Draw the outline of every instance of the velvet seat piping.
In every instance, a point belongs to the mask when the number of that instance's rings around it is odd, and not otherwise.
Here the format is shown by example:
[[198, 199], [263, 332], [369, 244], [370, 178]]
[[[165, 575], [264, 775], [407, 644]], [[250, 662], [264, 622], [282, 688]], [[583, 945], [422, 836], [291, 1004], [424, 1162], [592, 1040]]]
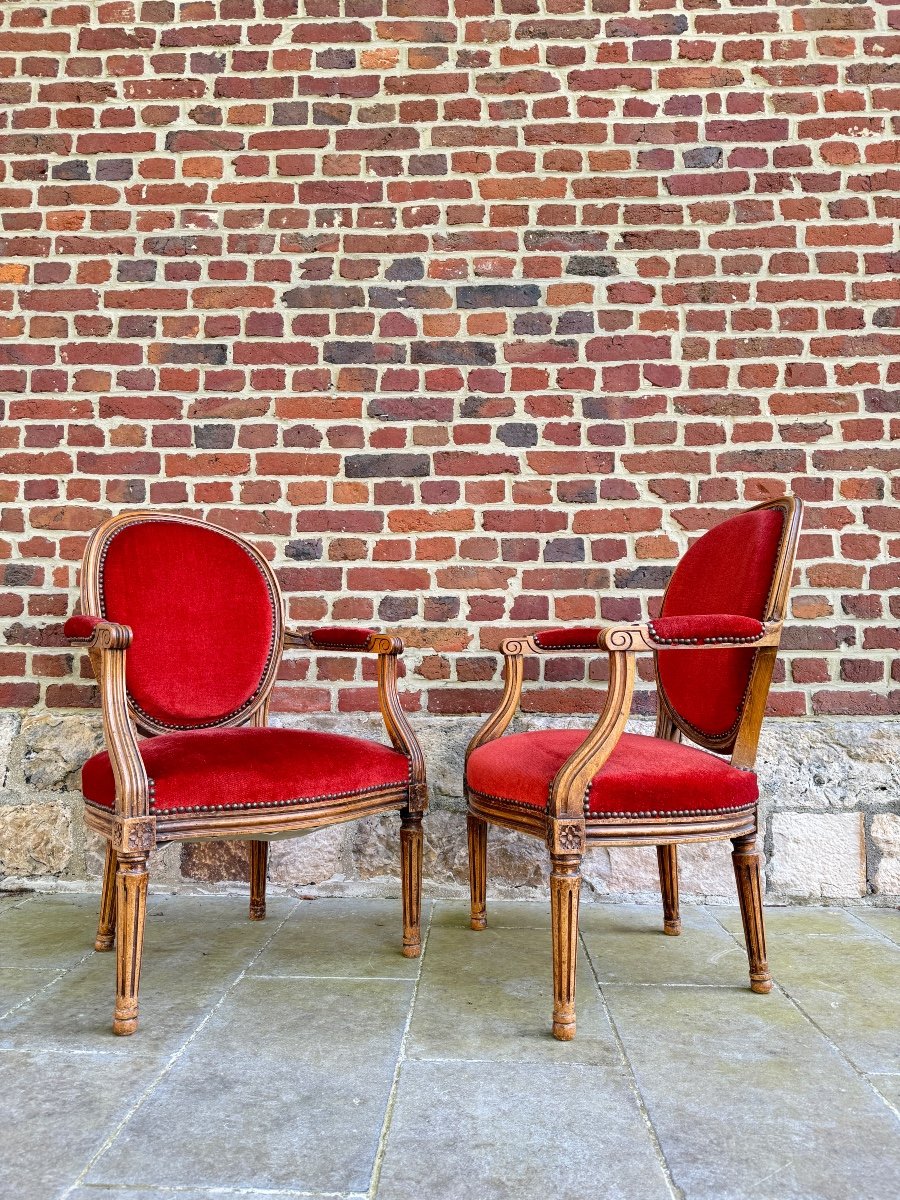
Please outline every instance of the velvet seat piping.
[[[708, 752], [668, 740], [626, 733], [622, 735], [609, 758], [594, 778], [586, 795], [585, 814], [589, 817], [634, 817], [691, 815], [729, 811], [752, 806], [759, 796], [755, 773], [734, 768], [728, 762]], [[550, 730], [504, 736], [479, 747], [469, 756], [466, 778], [469, 789], [490, 798], [542, 810], [547, 806], [552, 782], [562, 765], [586, 738], [588, 730]]]
[[[402, 753], [380, 743], [336, 734], [255, 727], [217, 730], [203, 730], [160, 735], [140, 742], [139, 748], [151, 785], [151, 812], [158, 814], [213, 811], [281, 806], [292, 803], [325, 801], [392, 787], [406, 787], [410, 762]], [[115, 807], [115, 783], [108, 754], [104, 752], [89, 758], [82, 770], [82, 788], [86, 799], [104, 808]]]

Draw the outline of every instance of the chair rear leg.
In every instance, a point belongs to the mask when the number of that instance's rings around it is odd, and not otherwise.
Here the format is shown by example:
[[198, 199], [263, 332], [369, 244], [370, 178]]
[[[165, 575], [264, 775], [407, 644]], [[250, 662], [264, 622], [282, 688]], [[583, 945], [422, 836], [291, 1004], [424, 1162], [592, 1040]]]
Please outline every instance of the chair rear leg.
[[677, 848], [675, 844], [657, 846], [657, 852], [664, 921], [663, 926], [664, 934], [676, 936], [681, 933], [681, 924], [679, 906], [679, 889]]
[[487, 822], [468, 812], [467, 823], [471, 909], [470, 923], [473, 930], [483, 930], [486, 926], [487, 829]]
[[106, 851], [102, 885], [98, 926], [94, 947], [96, 951], [108, 951], [113, 948], [115, 941], [116, 913], [116, 884], [117, 856], [114, 847], [108, 841]]
[[249, 847], [250, 877], [250, 897], [249, 920], [264, 920], [266, 915], [266, 890], [268, 851], [269, 847], [268, 841], [252, 840]]
[[423, 842], [422, 813], [403, 810], [400, 835], [401, 849], [401, 877], [403, 933], [402, 952], [405, 957], [416, 958], [421, 955], [421, 899]]
[[575, 998], [579, 903], [581, 879], [581, 855], [551, 855], [550, 893], [554, 996], [552, 1035], [559, 1040], [573, 1040], [576, 1031]]
[[125, 1036], [135, 1033], [138, 1022], [138, 999], [148, 884], [147, 854], [123, 857], [120, 853], [117, 866], [116, 940], [117, 989], [113, 1026], [114, 1034]]
[[749, 963], [750, 987], [754, 992], [765, 994], [772, 990], [773, 984], [767, 961], [761, 882], [761, 856], [756, 850], [755, 835], [732, 839], [733, 851], [732, 857]]

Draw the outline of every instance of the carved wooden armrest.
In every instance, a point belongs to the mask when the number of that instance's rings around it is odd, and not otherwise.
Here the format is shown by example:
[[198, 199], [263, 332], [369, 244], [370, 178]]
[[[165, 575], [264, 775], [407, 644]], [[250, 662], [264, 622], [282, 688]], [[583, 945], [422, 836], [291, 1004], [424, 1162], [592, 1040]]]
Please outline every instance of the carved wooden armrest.
[[782, 622], [763, 622], [750, 617], [727, 614], [699, 614], [656, 618], [643, 624], [564, 628], [541, 631], [523, 639], [510, 639], [503, 644], [513, 653], [569, 653], [583, 651], [620, 650], [634, 652], [676, 649], [706, 649], [775, 646], [779, 645]]
[[367, 629], [359, 629], [347, 627], [324, 627], [306, 631], [286, 631], [284, 635], [284, 647], [339, 652], [373, 653], [378, 655], [377, 674], [379, 705], [386, 730], [393, 745], [410, 760], [409, 810], [422, 813], [427, 805], [427, 794], [424, 757], [418, 741], [402, 707], [397, 690], [398, 660], [404, 649], [403, 639]]
[[126, 819], [125, 827], [119, 821], [122, 835], [119, 847], [124, 854], [138, 835], [146, 843], [153, 831], [127, 829], [127, 819], [149, 818], [149, 786], [145, 767], [139, 751], [136, 732], [128, 710], [126, 683], [126, 651], [132, 640], [132, 631], [129, 626], [112, 622], [91, 615], [75, 615], [66, 621], [63, 632], [72, 640], [87, 642], [93, 668], [99, 684], [105, 741], [115, 779], [116, 811], [118, 817]]
[[302, 631], [284, 631], [284, 647], [301, 648], [320, 651], [371, 653], [381, 655], [397, 655], [403, 652], [403, 644], [402, 639], [364, 628], [334, 626]]

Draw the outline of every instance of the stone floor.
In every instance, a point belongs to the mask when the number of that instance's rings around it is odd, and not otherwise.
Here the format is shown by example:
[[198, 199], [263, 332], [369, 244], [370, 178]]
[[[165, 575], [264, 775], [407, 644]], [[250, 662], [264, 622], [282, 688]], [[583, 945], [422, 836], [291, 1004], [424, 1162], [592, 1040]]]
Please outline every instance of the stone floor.
[[128, 1040], [110, 1034], [114, 958], [91, 952], [96, 897], [0, 896], [0, 1188], [2, 1200], [209, 1200], [213, 1197], [322, 1197], [391, 1200], [727, 1200], [880, 1200], [900, 1196], [900, 914], [874, 909], [773, 909], [768, 912], [770, 955], [778, 986], [768, 998], [749, 992], [736, 911], [686, 906], [681, 939], [663, 937], [656, 908], [597, 904], [583, 907], [578, 1039], [566, 1045], [550, 1039], [548, 911], [540, 904], [494, 903], [485, 933], [470, 932], [463, 904], [439, 901], [428, 907], [425, 955], [416, 962], [400, 957], [398, 902], [272, 899], [266, 923], [249, 923], [240, 898], [152, 898], [149, 908], [140, 1031]]

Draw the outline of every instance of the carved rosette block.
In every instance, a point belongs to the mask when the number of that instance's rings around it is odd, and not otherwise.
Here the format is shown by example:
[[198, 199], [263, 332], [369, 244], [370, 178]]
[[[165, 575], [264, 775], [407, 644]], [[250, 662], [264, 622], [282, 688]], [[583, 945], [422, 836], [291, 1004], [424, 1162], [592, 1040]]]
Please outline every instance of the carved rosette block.
[[421, 896], [423, 845], [422, 819], [419, 813], [404, 813], [401, 822], [400, 840], [401, 844], [401, 875], [403, 934], [402, 952], [405, 957], [415, 958], [421, 955]]
[[111, 838], [111, 845], [118, 855], [145, 854], [153, 850], [156, 844], [156, 820], [152, 817], [117, 817], [113, 824]]
[[264, 920], [266, 915], [266, 887], [269, 844], [265, 841], [253, 840], [250, 844], [249, 864], [250, 868], [250, 895], [249, 920]]
[[471, 909], [470, 923], [473, 930], [483, 930], [486, 926], [487, 826], [487, 822], [469, 813], [467, 819]]
[[586, 841], [585, 824], [583, 820], [560, 818], [551, 818], [548, 823], [547, 844], [551, 855], [582, 855], [585, 849]]
[[748, 957], [751, 990], [762, 995], [771, 992], [773, 985], [771, 974], [768, 966], [762, 901], [761, 858], [755, 847], [755, 836], [733, 839], [733, 852], [732, 857]]

